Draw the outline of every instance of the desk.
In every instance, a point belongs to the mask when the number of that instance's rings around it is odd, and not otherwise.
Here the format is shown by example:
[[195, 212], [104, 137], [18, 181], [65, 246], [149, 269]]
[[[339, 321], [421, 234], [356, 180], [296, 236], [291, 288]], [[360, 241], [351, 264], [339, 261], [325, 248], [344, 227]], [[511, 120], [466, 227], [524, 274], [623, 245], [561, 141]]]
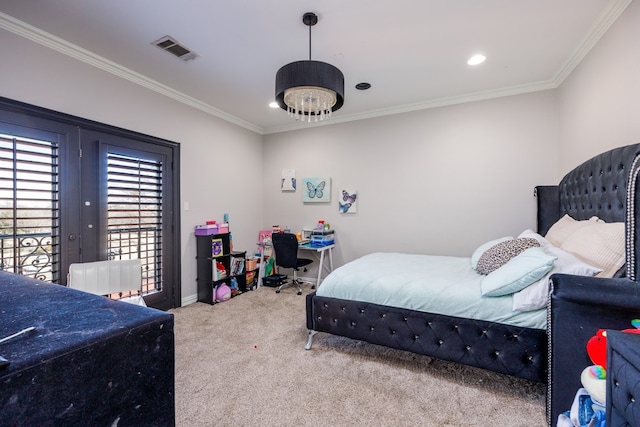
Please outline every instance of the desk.
[[[335, 244], [319, 247], [310, 246], [310, 243], [307, 243], [299, 245], [298, 249], [313, 252], [319, 260], [317, 279], [315, 287], [319, 287], [323, 268], [329, 273], [333, 270], [332, 250], [335, 246]], [[258, 244], [260, 251], [260, 266], [258, 274], [258, 287], [262, 286], [262, 279], [265, 274], [265, 266], [266, 262], [264, 259], [264, 252], [265, 248], [272, 248], [271, 244]], [[329, 257], [329, 267], [324, 266], [325, 251], [328, 251]]]
[[[299, 250], [313, 251], [318, 258], [319, 258], [318, 275], [317, 274], [316, 288], [320, 287], [321, 280], [321, 276], [323, 268], [327, 268], [326, 269], [329, 274], [333, 269], [332, 250], [335, 246], [335, 244], [320, 247], [312, 246], [308, 243], [299, 246]], [[324, 266], [325, 251], [328, 251], [329, 259], [329, 267]]]

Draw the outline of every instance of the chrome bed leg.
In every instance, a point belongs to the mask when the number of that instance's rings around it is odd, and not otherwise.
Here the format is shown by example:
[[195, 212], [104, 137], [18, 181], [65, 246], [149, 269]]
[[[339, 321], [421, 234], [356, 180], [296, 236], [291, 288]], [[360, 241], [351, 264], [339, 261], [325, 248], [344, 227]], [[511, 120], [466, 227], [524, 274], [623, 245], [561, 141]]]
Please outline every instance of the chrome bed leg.
[[312, 346], [313, 338], [317, 331], [309, 329], [309, 335], [307, 344], [305, 345], [305, 349], [308, 350], [310, 350]]

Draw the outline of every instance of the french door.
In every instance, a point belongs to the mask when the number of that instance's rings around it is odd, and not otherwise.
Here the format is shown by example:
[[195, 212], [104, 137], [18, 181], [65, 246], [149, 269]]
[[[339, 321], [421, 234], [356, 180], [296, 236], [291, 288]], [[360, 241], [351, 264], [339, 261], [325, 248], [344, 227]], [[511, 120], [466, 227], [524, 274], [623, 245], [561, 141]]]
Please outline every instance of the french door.
[[180, 258], [178, 194], [179, 190], [179, 146], [175, 143], [18, 103], [0, 98], [0, 234], [0, 269], [66, 285], [66, 274], [71, 263], [113, 259], [141, 259], [143, 267], [143, 291], [147, 305], [162, 309], [180, 306]]

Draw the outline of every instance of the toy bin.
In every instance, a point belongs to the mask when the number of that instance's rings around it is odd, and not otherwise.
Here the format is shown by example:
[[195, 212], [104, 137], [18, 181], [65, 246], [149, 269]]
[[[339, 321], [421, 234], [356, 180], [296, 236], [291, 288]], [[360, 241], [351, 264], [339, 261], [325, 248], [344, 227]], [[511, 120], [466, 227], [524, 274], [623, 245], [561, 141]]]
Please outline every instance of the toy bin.
[[258, 260], [254, 258], [252, 259], [247, 259], [245, 263], [246, 265], [245, 267], [247, 272], [254, 270], [257, 268], [257, 264]]
[[214, 235], [219, 234], [218, 227], [217, 225], [198, 225], [197, 227], [196, 225], [194, 232], [196, 236], [201, 236]]
[[287, 275], [276, 274], [272, 274], [274, 275], [267, 276], [262, 279], [262, 283], [264, 286], [273, 287], [278, 287], [283, 284], [286, 280]]

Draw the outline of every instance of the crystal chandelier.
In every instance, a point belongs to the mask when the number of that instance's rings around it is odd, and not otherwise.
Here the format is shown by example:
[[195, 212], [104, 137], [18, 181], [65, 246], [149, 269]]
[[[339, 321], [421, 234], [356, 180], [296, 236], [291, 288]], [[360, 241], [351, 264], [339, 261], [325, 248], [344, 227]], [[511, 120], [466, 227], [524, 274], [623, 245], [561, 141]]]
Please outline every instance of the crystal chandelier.
[[309, 60], [298, 61], [287, 64], [279, 69], [276, 75], [276, 101], [281, 108], [287, 111], [289, 116], [293, 117], [297, 120], [310, 122], [313, 115], [315, 121], [322, 120], [331, 116], [332, 112], [342, 107], [344, 100], [344, 77], [341, 71], [331, 64], [311, 60], [311, 27], [317, 23], [317, 15], [311, 12], [303, 14], [303, 23], [309, 27]]

